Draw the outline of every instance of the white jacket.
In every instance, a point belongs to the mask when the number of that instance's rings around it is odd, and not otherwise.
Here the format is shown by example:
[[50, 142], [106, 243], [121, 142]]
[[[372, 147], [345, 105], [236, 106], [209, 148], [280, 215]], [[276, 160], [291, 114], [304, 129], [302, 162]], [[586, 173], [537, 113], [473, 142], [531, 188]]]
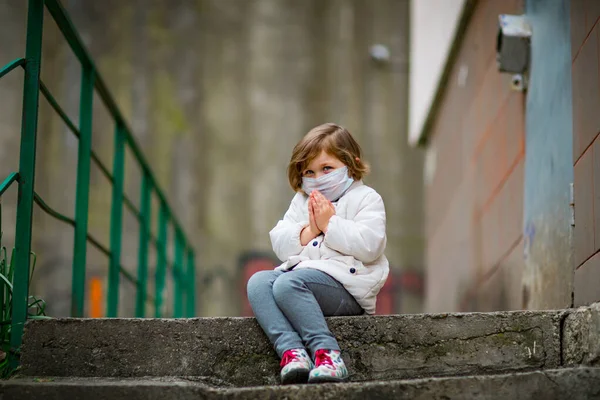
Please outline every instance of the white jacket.
[[326, 234], [322, 234], [303, 247], [300, 241], [300, 233], [305, 226], [309, 225], [308, 206], [308, 196], [300, 192], [295, 195], [288, 210], [284, 216], [270, 232], [270, 236], [274, 252], [283, 263], [275, 269], [287, 271], [291, 269], [311, 268], [323, 271], [340, 282], [368, 314], [375, 314], [376, 297], [387, 278], [389, 271], [389, 262], [383, 253], [386, 246], [386, 216], [383, 200], [375, 190], [358, 181], [353, 183], [347, 192], [335, 203], [336, 215], [331, 217]]

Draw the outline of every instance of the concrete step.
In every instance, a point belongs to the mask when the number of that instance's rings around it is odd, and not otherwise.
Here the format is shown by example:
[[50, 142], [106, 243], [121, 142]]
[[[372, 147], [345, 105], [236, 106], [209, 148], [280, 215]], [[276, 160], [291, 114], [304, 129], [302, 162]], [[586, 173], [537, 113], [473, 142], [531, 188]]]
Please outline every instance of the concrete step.
[[265, 399], [275, 400], [338, 399], [350, 400], [359, 399], [461, 400], [504, 400], [509, 399], [580, 400], [600, 399], [600, 368], [586, 367], [494, 375], [456, 377], [336, 384], [281, 386], [263, 386], [247, 388], [215, 388], [204, 382], [181, 378], [48, 378], [44, 379], [24, 378], [0, 382], [0, 399], [5, 400], [60, 400], [64, 399], [77, 400], [166, 400], [177, 399], [236, 400]]
[[[27, 322], [22, 351], [22, 374], [26, 376], [88, 377], [143, 377], [198, 376], [207, 379], [221, 379], [223, 386], [248, 386], [279, 384], [279, 361], [254, 318], [197, 318], [193, 319], [59, 319]], [[338, 339], [351, 374], [351, 381], [391, 380], [439, 376], [488, 374], [558, 368], [561, 361], [561, 325], [567, 314], [566, 310], [540, 312], [513, 312], [382, 316], [336, 317], [327, 319], [332, 331]]]

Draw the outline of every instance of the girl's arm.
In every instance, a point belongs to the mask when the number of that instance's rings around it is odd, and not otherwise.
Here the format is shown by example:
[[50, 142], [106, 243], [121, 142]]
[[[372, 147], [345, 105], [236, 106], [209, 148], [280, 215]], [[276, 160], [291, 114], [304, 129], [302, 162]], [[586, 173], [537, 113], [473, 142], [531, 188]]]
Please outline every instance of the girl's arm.
[[352, 256], [358, 260], [366, 264], [373, 262], [383, 254], [386, 244], [386, 218], [384, 204], [380, 195], [374, 192], [367, 195], [360, 205], [360, 208], [353, 220], [344, 219], [336, 215], [331, 217], [325, 234], [324, 243], [331, 248], [343, 254]]
[[[273, 249], [278, 258], [282, 261], [286, 261], [291, 256], [298, 255], [303, 250], [303, 246], [301, 242], [301, 233], [305, 240], [307, 235], [313, 235], [309, 231], [309, 222], [304, 215], [302, 208], [303, 200], [302, 195], [298, 193], [293, 199], [289, 208], [282, 219], [277, 224], [269, 233]], [[315, 236], [305, 241], [314, 239]]]

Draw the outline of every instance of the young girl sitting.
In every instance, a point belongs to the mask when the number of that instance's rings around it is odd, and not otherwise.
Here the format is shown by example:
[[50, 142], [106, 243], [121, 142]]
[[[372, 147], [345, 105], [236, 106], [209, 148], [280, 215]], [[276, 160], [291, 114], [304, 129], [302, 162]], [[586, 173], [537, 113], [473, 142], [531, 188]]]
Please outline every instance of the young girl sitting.
[[313, 129], [295, 146], [288, 169], [289, 182], [296, 193], [287, 212], [270, 233], [273, 251], [284, 262], [273, 271], [261, 271], [251, 276], [247, 286], [248, 298], [258, 322], [270, 340], [281, 360], [281, 380], [283, 384], [299, 383], [338, 382], [348, 377], [348, 372], [340, 355], [340, 347], [326, 324], [324, 316], [340, 316], [374, 314], [377, 294], [386, 281], [389, 272], [388, 261], [383, 253], [386, 245], [386, 216], [382, 198], [376, 191], [362, 183], [362, 178], [368, 171], [368, 167], [361, 159], [361, 148], [346, 129], [334, 124], [324, 124]]

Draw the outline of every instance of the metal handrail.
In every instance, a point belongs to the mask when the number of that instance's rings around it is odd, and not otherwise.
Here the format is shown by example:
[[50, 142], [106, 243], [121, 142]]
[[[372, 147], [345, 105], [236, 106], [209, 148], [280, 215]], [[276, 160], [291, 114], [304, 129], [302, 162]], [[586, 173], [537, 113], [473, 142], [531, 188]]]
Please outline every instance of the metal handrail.
[[[26, 56], [15, 60], [0, 69], [0, 78], [21, 66], [24, 71], [24, 84], [19, 171], [11, 174], [0, 185], [0, 196], [13, 184], [18, 185], [19, 197], [17, 212], [15, 247], [15, 270], [13, 280], [13, 305], [11, 327], [11, 358], [16, 362], [24, 325], [27, 317], [27, 301], [32, 229], [32, 211], [34, 203], [51, 216], [74, 227], [73, 273], [71, 307], [71, 317], [83, 317], [86, 267], [86, 244], [90, 243], [109, 258], [107, 308], [107, 317], [116, 317], [118, 313], [119, 285], [121, 275], [136, 286], [136, 317], [145, 317], [146, 302], [154, 304], [154, 317], [161, 317], [164, 304], [164, 290], [166, 286], [167, 270], [171, 270], [174, 286], [173, 317], [195, 316], [195, 252], [175, 214], [123, 116], [106, 86], [72, 22], [59, 0], [29, 0], [27, 31]], [[67, 216], [50, 207], [35, 191], [34, 179], [38, 113], [40, 92], [78, 141], [77, 181], [74, 218]], [[72, 121], [40, 77], [44, 5], [82, 66], [79, 127]], [[105, 246], [87, 231], [88, 217], [91, 161], [95, 164], [112, 185], [112, 201], [110, 235], [110, 246]], [[92, 141], [93, 95], [95, 91], [108, 110], [115, 124], [113, 168], [111, 172], [91, 147]], [[140, 223], [137, 277], [125, 269], [121, 263], [121, 254], [123, 221], [122, 214], [124, 204]], [[124, 192], [125, 148], [129, 148], [142, 173], [140, 192], [141, 203], [139, 210]], [[148, 245], [154, 245], [157, 250], [157, 258], [154, 296], [147, 293]], [[151, 231], [152, 210], [151, 203], [152, 194], [158, 198], [158, 238]], [[169, 225], [173, 227], [174, 255], [171, 261], [167, 255]]]
[[0, 70], [0, 78], [1, 78], [6, 75], [13, 70], [19, 67], [20, 66], [24, 66], [26, 62], [27, 61], [23, 58], [19, 58], [19, 59], [14, 60], [5, 66], [1, 69]]

